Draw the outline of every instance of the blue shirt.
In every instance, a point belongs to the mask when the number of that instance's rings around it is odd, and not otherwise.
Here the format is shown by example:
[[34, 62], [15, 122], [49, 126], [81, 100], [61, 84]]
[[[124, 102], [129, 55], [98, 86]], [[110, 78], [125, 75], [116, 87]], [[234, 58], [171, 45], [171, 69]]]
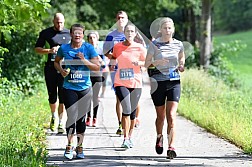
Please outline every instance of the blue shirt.
[[107, 52], [112, 52], [113, 50], [113, 48], [115, 44], [126, 40], [125, 36], [123, 32], [119, 32], [118, 30], [113, 30], [115, 31], [110, 32], [106, 37], [103, 47], [104, 54], [109, 53]]
[[75, 90], [76, 91], [80, 91], [84, 90], [88, 88], [93, 84], [91, 84], [90, 75], [90, 69], [75, 55], [79, 52], [83, 53], [85, 59], [89, 60], [97, 56], [99, 56], [98, 55], [94, 48], [92, 44], [87, 43], [83, 43], [81, 47], [77, 49], [73, 49], [70, 44], [62, 44], [57, 53], [57, 56], [64, 58], [64, 64], [66, 69], [68, 68], [70, 69], [70, 73], [64, 78], [64, 82], [63, 87], [67, 89]]

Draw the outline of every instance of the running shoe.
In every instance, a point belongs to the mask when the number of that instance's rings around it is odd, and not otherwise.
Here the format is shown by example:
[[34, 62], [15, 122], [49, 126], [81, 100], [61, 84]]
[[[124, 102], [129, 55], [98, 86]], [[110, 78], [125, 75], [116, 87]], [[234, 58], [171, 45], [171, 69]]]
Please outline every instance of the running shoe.
[[167, 159], [172, 159], [177, 157], [177, 155], [175, 151], [175, 148], [171, 147], [169, 147], [167, 151]]
[[51, 131], [55, 132], [53, 131], [57, 130], [54, 128], [56, 127], [55, 124], [55, 118], [53, 117], [51, 118], [50, 127]]
[[136, 129], [137, 128], [140, 126], [140, 122], [138, 118], [136, 118], [135, 125]]
[[66, 149], [64, 153], [64, 157], [71, 160], [73, 157], [73, 146], [69, 145], [65, 147], [67, 148]]
[[58, 125], [58, 134], [62, 134], [65, 133], [65, 129], [62, 123]]
[[84, 159], [85, 155], [84, 157], [83, 147], [79, 146], [77, 147], [76, 148], [76, 158], [79, 159]]
[[161, 135], [158, 139], [157, 137], [156, 144], [155, 148], [156, 150], [157, 155], [158, 154], [162, 154], [163, 152], [163, 135]]
[[122, 126], [121, 124], [120, 124], [118, 129], [116, 133], [118, 135], [123, 135]]
[[91, 122], [90, 123], [91, 118], [89, 117], [87, 117], [86, 124], [86, 126], [90, 126]]
[[121, 147], [124, 148], [129, 149], [130, 147], [130, 143], [129, 139], [124, 139], [122, 144]]
[[96, 118], [93, 118], [92, 126], [95, 127], [96, 127]]
[[129, 144], [130, 148], [133, 148], [134, 145], [131, 139], [129, 139]]

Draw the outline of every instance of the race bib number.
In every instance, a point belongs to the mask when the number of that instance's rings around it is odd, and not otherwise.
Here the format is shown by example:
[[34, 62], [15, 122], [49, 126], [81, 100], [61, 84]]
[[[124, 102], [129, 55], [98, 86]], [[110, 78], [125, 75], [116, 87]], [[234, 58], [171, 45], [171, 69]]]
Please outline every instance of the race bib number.
[[176, 80], [180, 80], [180, 76], [177, 68], [173, 67], [171, 68], [169, 68], [169, 73], [170, 81]]
[[85, 71], [71, 70], [69, 76], [68, 74], [69, 77], [68, 82], [75, 83], [82, 83], [86, 82], [85, 79]]
[[55, 61], [56, 55], [57, 54], [51, 54], [51, 61]]
[[133, 68], [128, 68], [124, 69], [120, 69], [120, 79], [123, 80], [129, 80], [134, 78], [134, 73]]

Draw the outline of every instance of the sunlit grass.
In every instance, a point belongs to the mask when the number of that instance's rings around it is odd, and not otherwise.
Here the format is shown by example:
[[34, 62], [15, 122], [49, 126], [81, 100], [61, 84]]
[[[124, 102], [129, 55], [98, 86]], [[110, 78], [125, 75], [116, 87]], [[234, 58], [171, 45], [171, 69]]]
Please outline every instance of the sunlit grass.
[[252, 115], [251, 111], [252, 105], [252, 98], [248, 97], [248, 92], [244, 92], [239, 90], [233, 90], [228, 87], [221, 82], [201, 71], [191, 69], [182, 74], [182, 82], [183, 88], [181, 101], [179, 107], [179, 113], [189, 119], [211, 132], [217, 135], [226, 139], [240, 147], [247, 153], [252, 153], [252, 142], [251, 138], [252, 130], [251, 126], [252, 124]]
[[9, 96], [3, 107], [0, 107], [1, 114], [0, 121], [0, 160], [0, 166], [45, 166], [47, 152], [46, 149], [46, 135], [43, 127], [43, 123], [44, 123], [48, 117], [46, 109], [46, 96], [45, 91], [38, 91], [41, 92], [31, 97], [14, 96], [16, 97]]
[[[231, 55], [227, 57], [232, 63], [234, 67], [234, 68], [239, 74], [240, 80], [241, 78], [241, 83], [243, 83], [246, 87], [251, 88], [252, 88], [252, 67], [251, 69], [252, 63], [252, 38], [252, 30], [244, 32], [243, 32], [227, 35], [219, 35], [214, 37], [214, 41], [215, 40], [217, 45], [223, 42], [225, 43], [236, 40], [240, 40], [243, 43], [247, 45], [248, 46], [244, 49], [240, 51], [235, 55]], [[252, 96], [252, 91], [251, 94]]]

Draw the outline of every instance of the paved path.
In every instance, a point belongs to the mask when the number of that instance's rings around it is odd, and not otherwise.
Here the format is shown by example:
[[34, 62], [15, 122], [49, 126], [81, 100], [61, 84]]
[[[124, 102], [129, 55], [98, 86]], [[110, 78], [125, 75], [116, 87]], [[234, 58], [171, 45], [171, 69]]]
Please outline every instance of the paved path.
[[[244, 155], [240, 149], [222, 139], [218, 138], [211, 134], [207, 133], [204, 129], [200, 128], [191, 122], [179, 116], [177, 118], [177, 127], [176, 150], [178, 157], [170, 161], [165, 158], [166, 154], [166, 149], [162, 155], [157, 155], [155, 152], [155, 142], [156, 138], [155, 129], [155, 111], [149, 93], [149, 87], [145, 84], [140, 102], [141, 109], [140, 118], [141, 124], [139, 128], [135, 128], [134, 134], [133, 136], [134, 148], [126, 150], [120, 147], [124, 138], [115, 134], [117, 127], [117, 120], [115, 110], [115, 96], [113, 91], [108, 88], [106, 91], [106, 96], [101, 99], [99, 112], [98, 115], [98, 127], [87, 127], [87, 128], [84, 140], [84, 147], [85, 159], [81, 160], [72, 159], [71, 161], [64, 159], [63, 154], [67, 141], [65, 135], [57, 135], [49, 132], [47, 137], [49, 154], [47, 163], [48, 165], [72, 167], [73, 166], [129, 166], [191, 166], [198, 167], [202, 166], [221, 167], [245, 167], [252, 166], [252, 158]], [[167, 142], [165, 139], [164, 148], [167, 148]], [[166, 129], [164, 129], [164, 137], [166, 138]]]

